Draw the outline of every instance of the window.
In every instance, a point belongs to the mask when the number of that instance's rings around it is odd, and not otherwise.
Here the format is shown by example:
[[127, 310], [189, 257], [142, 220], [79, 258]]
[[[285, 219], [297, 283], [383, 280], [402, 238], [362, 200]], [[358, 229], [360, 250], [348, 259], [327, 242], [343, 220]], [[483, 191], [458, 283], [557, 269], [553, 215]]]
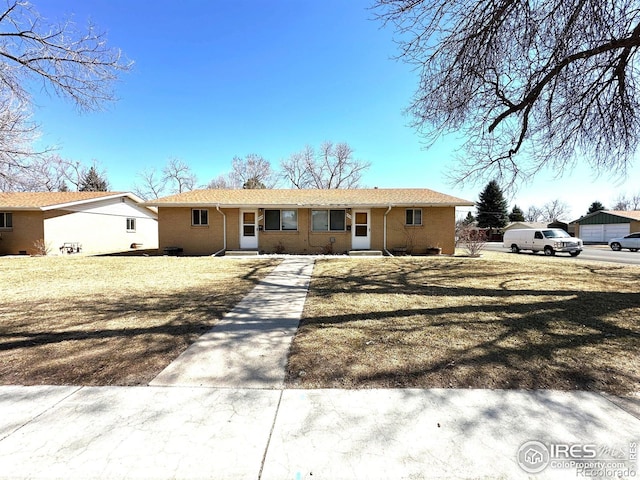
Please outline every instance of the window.
[[344, 231], [346, 226], [346, 219], [345, 210], [312, 210], [312, 231]]
[[192, 226], [204, 226], [208, 225], [208, 209], [192, 209]]
[[136, 228], [136, 219], [134, 218], [127, 218], [126, 221], [126, 226], [127, 232], [135, 232]]
[[266, 231], [294, 231], [298, 229], [297, 210], [265, 210], [264, 218]]
[[422, 225], [422, 209], [406, 209], [406, 225], [413, 225], [415, 226]]
[[12, 213], [6, 212], [0, 212], [0, 228], [11, 228], [13, 227], [12, 222]]

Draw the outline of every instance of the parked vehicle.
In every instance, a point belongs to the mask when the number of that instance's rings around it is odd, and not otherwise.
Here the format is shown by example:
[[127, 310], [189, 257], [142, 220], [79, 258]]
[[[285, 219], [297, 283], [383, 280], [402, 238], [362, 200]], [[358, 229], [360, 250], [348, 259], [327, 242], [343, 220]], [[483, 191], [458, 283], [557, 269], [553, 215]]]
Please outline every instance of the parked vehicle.
[[611, 249], [615, 251], [619, 251], [624, 248], [626, 248], [633, 252], [639, 251], [640, 247], [640, 232], [632, 233], [622, 238], [617, 238], [611, 239], [608, 243]]
[[518, 253], [522, 250], [529, 250], [535, 252], [543, 251], [545, 255], [550, 256], [554, 255], [558, 252], [568, 253], [572, 256], [578, 256], [583, 249], [583, 243], [581, 239], [572, 237], [562, 229], [552, 228], [547, 229], [515, 229], [504, 231], [503, 246], [510, 249], [514, 253]]

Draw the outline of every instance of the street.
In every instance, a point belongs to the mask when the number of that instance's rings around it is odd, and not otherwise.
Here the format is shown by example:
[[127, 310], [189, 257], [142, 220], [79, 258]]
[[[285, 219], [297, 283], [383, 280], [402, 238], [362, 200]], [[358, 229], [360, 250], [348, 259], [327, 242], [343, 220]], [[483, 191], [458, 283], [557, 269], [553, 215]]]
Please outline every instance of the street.
[[[581, 254], [577, 257], [570, 257], [568, 254], [560, 253], [556, 255], [559, 259], [561, 257], [571, 261], [598, 261], [634, 265], [640, 265], [640, 252], [631, 252], [627, 250], [617, 251], [619, 252], [612, 251], [607, 245], [585, 245]], [[510, 255], [517, 255], [512, 253], [506, 248], [504, 248], [501, 242], [488, 242], [484, 249], [488, 251], [503, 252]], [[543, 256], [542, 251], [535, 254], [529, 251], [522, 251], [519, 255], [538, 255]]]

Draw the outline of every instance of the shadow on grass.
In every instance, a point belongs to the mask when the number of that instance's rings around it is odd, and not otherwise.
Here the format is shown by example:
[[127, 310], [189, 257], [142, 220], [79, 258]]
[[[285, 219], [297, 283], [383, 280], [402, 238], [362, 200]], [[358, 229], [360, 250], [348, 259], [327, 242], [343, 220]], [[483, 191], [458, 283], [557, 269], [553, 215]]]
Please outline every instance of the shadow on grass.
[[0, 384], [101, 385], [135, 385], [147, 383], [201, 335], [212, 328], [223, 315], [234, 307], [262, 278], [260, 270], [269, 264], [246, 268], [247, 271], [240, 276], [243, 282], [221, 288], [203, 285], [177, 291], [168, 286], [167, 292], [149, 292], [143, 295], [121, 292], [90, 297], [82, 296], [80, 287], [78, 297], [58, 302], [45, 301], [7, 302], [0, 306]]
[[[541, 275], [539, 287], [517, 288], [532, 283], [524, 278], [542, 274], [519, 269], [492, 271], [483, 264], [472, 265], [477, 281], [461, 285], [461, 275], [469, 276], [470, 263], [461, 261], [400, 264], [365, 273], [359, 266], [333, 273], [326, 271], [314, 279], [308, 302], [316, 307], [307, 309], [290, 355], [287, 380], [291, 386], [314, 387], [415, 387], [538, 388], [602, 390], [617, 394], [640, 390], [640, 294], [628, 286], [640, 284], [638, 271], [615, 267], [578, 266], [578, 270], [625, 282], [627, 291], [599, 291], [595, 289], [564, 288], [545, 289], [545, 277]], [[369, 296], [366, 310], [356, 308], [340, 314], [325, 314], [338, 294]], [[416, 307], [393, 309], [393, 295], [416, 297]], [[566, 280], [575, 283], [575, 277]]]

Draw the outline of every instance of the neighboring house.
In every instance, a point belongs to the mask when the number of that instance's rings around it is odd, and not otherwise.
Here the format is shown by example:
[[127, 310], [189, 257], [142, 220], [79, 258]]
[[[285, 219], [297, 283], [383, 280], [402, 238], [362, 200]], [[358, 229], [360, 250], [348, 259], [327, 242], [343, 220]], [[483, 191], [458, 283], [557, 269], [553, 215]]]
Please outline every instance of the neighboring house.
[[251, 250], [269, 253], [342, 253], [352, 250], [377, 250], [390, 252], [396, 249], [405, 249], [411, 253], [423, 253], [430, 247], [440, 247], [443, 253], [455, 253], [455, 206], [474, 206], [472, 202], [426, 189], [337, 189], [315, 190], [285, 189], [252, 189], [240, 190], [216, 189], [193, 191], [166, 197], [147, 203], [158, 208], [159, 250], [175, 248], [189, 255], [209, 255], [231, 250]]
[[515, 229], [540, 229], [555, 228], [559, 228], [571, 233], [569, 229], [569, 225], [563, 222], [556, 221], [554, 222], [523, 222], [517, 221], [519, 222], [513, 222], [508, 224], [503, 230], [504, 231]]
[[15, 254], [50, 254], [73, 253], [108, 253], [125, 251], [131, 248], [157, 249], [157, 214], [155, 210], [143, 204], [141, 199], [130, 193], [104, 192], [11, 192], [0, 194], [0, 255]]
[[541, 229], [548, 228], [548, 224], [545, 222], [527, 222], [521, 221], [523, 222], [517, 221], [519, 222], [513, 222], [508, 224], [503, 230], [504, 231], [515, 229]]
[[585, 242], [600, 243], [606, 243], [612, 238], [622, 237], [634, 232], [640, 232], [640, 211], [609, 211], [603, 210], [586, 215], [571, 223], [576, 226], [576, 236], [580, 238]]

